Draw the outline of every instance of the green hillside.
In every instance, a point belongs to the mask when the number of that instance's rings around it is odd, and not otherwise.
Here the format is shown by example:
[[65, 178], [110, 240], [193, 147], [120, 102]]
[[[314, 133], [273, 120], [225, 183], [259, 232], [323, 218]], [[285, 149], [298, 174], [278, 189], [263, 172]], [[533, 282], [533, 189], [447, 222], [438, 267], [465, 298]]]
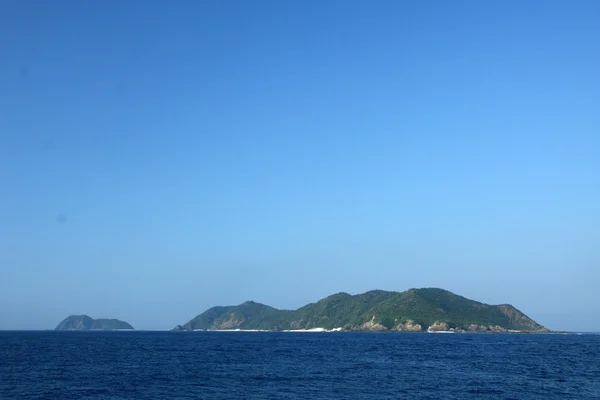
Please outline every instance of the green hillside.
[[335, 294], [295, 310], [280, 310], [256, 302], [246, 302], [238, 306], [214, 307], [199, 315], [184, 325], [175, 328], [185, 330], [216, 330], [235, 329], [288, 330], [321, 328], [328, 329], [340, 328], [350, 331], [410, 331], [443, 330], [500, 332], [510, 330], [541, 332], [548, 331], [511, 305], [490, 305], [471, 300], [442, 289], [432, 288], [412, 289], [403, 292], [394, 292], [375, 290], [357, 295], [342, 293]]
[[71, 315], [59, 323], [55, 329], [56, 330], [133, 330], [134, 328], [126, 322], [115, 319], [93, 319], [86, 315]]

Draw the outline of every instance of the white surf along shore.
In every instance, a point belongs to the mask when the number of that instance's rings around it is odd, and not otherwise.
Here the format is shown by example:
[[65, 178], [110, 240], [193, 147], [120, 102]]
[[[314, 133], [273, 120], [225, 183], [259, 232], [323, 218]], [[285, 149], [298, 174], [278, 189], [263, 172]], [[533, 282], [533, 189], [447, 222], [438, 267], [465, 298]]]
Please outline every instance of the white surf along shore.
[[[340, 328], [329, 329], [321, 328], [303, 329], [293, 330], [289, 330], [275, 331], [278, 332], [316, 332], [314, 333], [321, 332], [338, 332], [342, 330], [341, 326]], [[225, 332], [276, 332], [271, 330], [263, 330], [241, 329], [227, 329], [213, 330], [209, 329], [205, 330], [201, 329], [197, 329], [193, 331]]]

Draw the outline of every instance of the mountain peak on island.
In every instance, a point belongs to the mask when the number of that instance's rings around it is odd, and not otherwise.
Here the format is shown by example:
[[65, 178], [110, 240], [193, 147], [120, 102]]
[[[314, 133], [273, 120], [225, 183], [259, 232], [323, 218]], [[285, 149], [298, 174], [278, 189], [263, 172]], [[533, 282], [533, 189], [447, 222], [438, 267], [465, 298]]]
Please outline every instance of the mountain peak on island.
[[59, 323], [55, 329], [56, 330], [135, 330], [132, 326], [126, 322], [115, 319], [94, 319], [86, 315], [71, 315]]
[[197, 316], [182, 326], [178, 325], [177, 330], [227, 330], [231, 329], [252, 330], [305, 330], [321, 328], [328, 330], [363, 331], [418, 331], [499, 332], [515, 331], [538, 332], [549, 331], [509, 304], [491, 305], [471, 300], [441, 288], [413, 288], [403, 292], [372, 290], [361, 294], [353, 295], [343, 292], [337, 293], [308, 304], [296, 310], [281, 310], [255, 302], [248, 302], [235, 306], [220, 306], [214, 307]]

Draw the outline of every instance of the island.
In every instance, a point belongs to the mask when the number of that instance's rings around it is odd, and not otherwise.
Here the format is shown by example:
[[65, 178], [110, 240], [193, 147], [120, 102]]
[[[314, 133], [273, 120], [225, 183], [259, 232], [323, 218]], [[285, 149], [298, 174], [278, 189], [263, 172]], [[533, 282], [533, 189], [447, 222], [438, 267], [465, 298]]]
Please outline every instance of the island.
[[303, 331], [321, 332], [326, 331], [415, 332], [446, 333], [478, 332], [497, 333], [535, 332], [542, 333], [550, 330], [539, 324], [510, 304], [491, 305], [471, 300], [443, 289], [435, 288], [420, 288], [400, 292], [373, 290], [362, 294], [352, 295], [343, 292], [326, 297], [315, 303], [308, 304], [296, 310], [281, 310], [252, 301], [233, 306], [218, 306], [210, 308], [183, 325], [178, 325], [172, 330], [181, 331], [195, 331], [199, 330], [220, 331]]
[[59, 323], [55, 329], [58, 331], [70, 331], [77, 330], [75, 331], [90, 330], [135, 330], [132, 326], [126, 322], [115, 319], [94, 319], [86, 315], [71, 315]]

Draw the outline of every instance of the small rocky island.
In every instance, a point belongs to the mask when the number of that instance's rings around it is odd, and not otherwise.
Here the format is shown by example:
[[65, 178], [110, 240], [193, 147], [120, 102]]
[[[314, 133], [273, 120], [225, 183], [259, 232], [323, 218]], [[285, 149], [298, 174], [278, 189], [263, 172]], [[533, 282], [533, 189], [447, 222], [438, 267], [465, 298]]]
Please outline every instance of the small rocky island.
[[510, 304], [491, 305], [471, 300], [443, 289], [433, 288], [422, 288], [399, 292], [376, 290], [356, 295], [345, 293], [334, 294], [315, 303], [308, 304], [296, 310], [281, 310], [262, 304], [250, 301], [234, 306], [219, 306], [211, 308], [183, 325], [178, 325], [172, 330], [253, 330], [284, 331], [380, 331], [448, 333], [473, 332], [550, 332]]
[[59, 331], [70, 331], [75, 330], [79, 331], [86, 330], [135, 330], [132, 326], [126, 322], [115, 319], [94, 319], [86, 315], [71, 315], [59, 323], [55, 329]]

